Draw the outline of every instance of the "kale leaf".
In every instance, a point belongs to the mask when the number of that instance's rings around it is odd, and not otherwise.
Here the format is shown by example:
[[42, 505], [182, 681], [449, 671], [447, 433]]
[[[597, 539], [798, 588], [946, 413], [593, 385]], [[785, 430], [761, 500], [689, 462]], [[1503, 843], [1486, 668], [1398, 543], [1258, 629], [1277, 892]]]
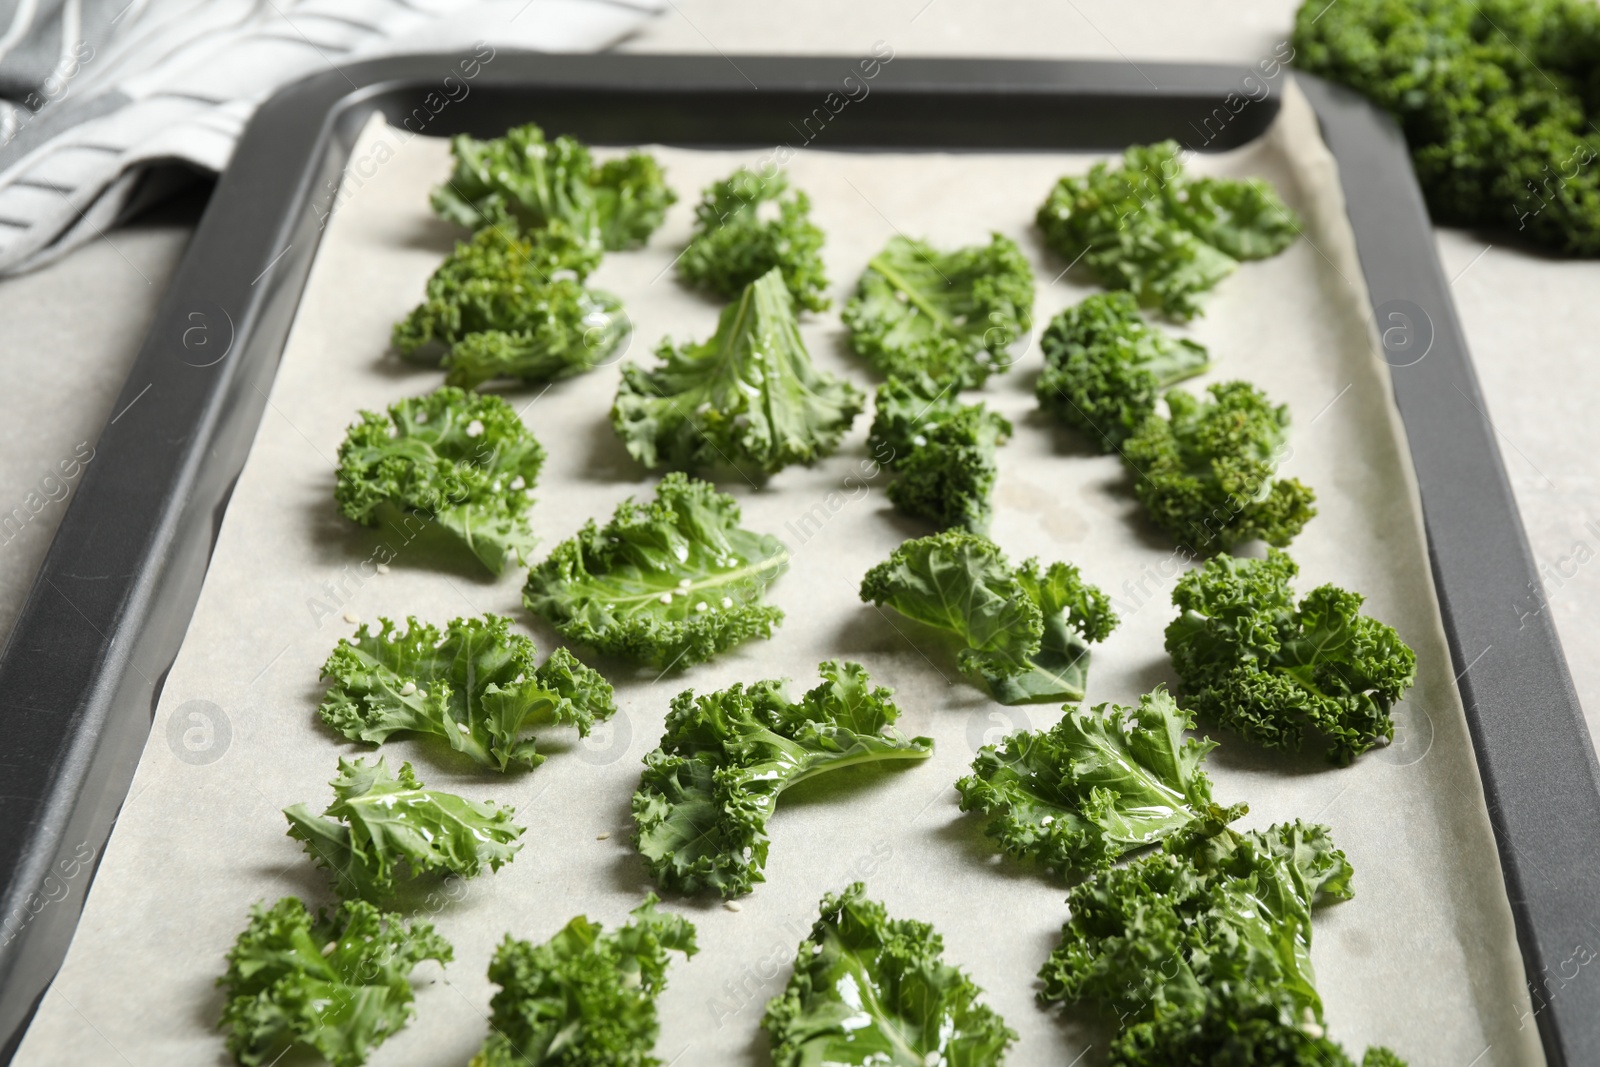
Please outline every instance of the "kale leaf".
[[377, 1045], [405, 1026], [413, 1013], [410, 973], [425, 958], [444, 964], [452, 959], [452, 948], [426, 922], [407, 925], [401, 917], [359, 900], [342, 902], [331, 915], [321, 910], [314, 917], [299, 899], [285, 896], [270, 908], [258, 903], [252, 910], [250, 922], [227, 955], [228, 969], [216, 984], [226, 988], [226, 1000], [219, 1026], [227, 1032], [227, 1049], [245, 1067], [263, 1067], [277, 1062], [291, 1046], [312, 1048], [336, 1067], [359, 1067]]
[[1355, 88], [1397, 119], [1411, 148], [1413, 164], [1435, 221], [1444, 226], [1504, 226], [1556, 251], [1579, 256], [1600, 256], [1600, 170], [1592, 165], [1600, 153], [1600, 138], [1593, 125], [1600, 15], [1592, 3], [1576, 0], [1347, 0], [1330, 9], [1313, 0], [1300, 7], [1291, 41], [1297, 67]]
[[1181, 613], [1166, 629], [1165, 644], [1181, 682], [1184, 706], [1203, 719], [1231, 729], [1265, 747], [1298, 749], [1307, 726], [1327, 737], [1329, 760], [1347, 766], [1354, 757], [1393, 738], [1391, 709], [1415, 680], [1416, 656], [1391, 627], [1359, 613], [1364, 597], [1327, 584], [1311, 591], [1296, 605], [1289, 585], [1299, 568], [1287, 554], [1270, 549], [1265, 560], [1217, 557], [1179, 579], [1172, 598]]
[[825, 235], [810, 219], [810, 200], [802, 190], [789, 193], [788, 178], [780, 169], [763, 175], [742, 167], [726, 179], [708, 186], [695, 210], [697, 220], [692, 240], [677, 262], [680, 275], [689, 284], [732, 300], [751, 283], [777, 269], [796, 306], [819, 312], [831, 303], [823, 294], [828, 284], [820, 254]]
[[[1347, 1054], [1325, 1035], [1323, 1010], [1310, 961], [1313, 907], [1351, 897], [1352, 869], [1323, 828], [1297, 822], [1245, 834], [1200, 823], [1168, 840], [1163, 851], [1124, 866], [1105, 869], [1071, 889], [1067, 901], [1072, 918], [1063, 926], [1061, 941], [1040, 972], [1042, 1000], [1092, 1004], [1117, 1015], [1122, 1027], [1109, 1048], [1111, 1067], [1175, 1067], [1220, 1062], [1301, 1067], [1352, 1067]], [[1368, 1052], [1367, 1067], [1399, 1064], [1387, 1049]]]
[[957, 382], [960, 389], [981, 386], [990, 374], [1011, 369], [1007, 348], [1030, 332], [1035, 289], [1032, 271], [1015, 241], [995, 233], [988, 244], [941, 252], [925, 242], [896, 236], [870, 261], [842, 315], [853, 349], [878, 371], [889, 376], [910, 376], [923, 371], [939, 382]]
[[772, 1039], [774, 1067], [809, 1067], [813, 1065], [879, 1067], [926, 1067], [931, 1064], [976, 1067], [998, 1065], [1017, 1036], [997, 1013], [979, 1000], [982, 992], [962, 970], [943, 961], [943, 941], [929, 923], [890, 919], [882, 903], [865, 900], [863, 883], [857, 882], [840, 894], [823, 896], [820, 915], [808, 939], [800, 943], [791, 978], [783, 993], [769, 1001], [762, 1023]]
[[892, 377], [877, 390], [869, 448], [896, 476], [886, 492], [893, 505], [904, 514], [930, 521], [942, 528], [956, 527], [980, 534], [987, 532], [992, 512], [990, 497], [996, 478], [996, 448], [1007, 440], [1014, 429], [1008, 420], [980, 404], [961, 404], [950, 385], [941, 390], [928, 375], [920, 373], [913, 378]]
[[531, 492], [546, 454], [504, 399], [445, 386], [426, 396], [406, 399], [389, 406], [387, 417], [364, 410], [340, 446], [335, 499], [343, 515], [363, 525], [407, 527], [421, 518], [436, 524], [496, 575], [502, 572], [508, 551], [522, 558], [536, 542], [526, 518]]
[[503, 137], [482, 141], [463, 134], [451, 138], [452, 173], [431, 195], [432, 207], [443, 218], [474, 231], [488, 225], [505, 225], [533, 231], [560, 220], [585, 238], [597, 234], [591, 181], [593, 166], [586, 145], [565, 135], [548, 141], [539, 125], [529, 124], [509, 129]]
[[963, 671], [981, 678], [989, 691], [1002, 705], [1082, 700], [1089, 664], [1089, 643], [1103, 640], [1118, 623], [1105, 594], [1082, 579], [1076, 567], [1058, 561], [1041, 573], [1033, 558], [1013, 569], [997, 545], [982, 536], [954, 530], [905, 542], [864, 577], [859, 594], [863, 601], [892, 607], [904, 616], [956, 635], [964, 644], [958, 662]]
[[509, 619], [488, 613], [481, 619], [457, 618], [443, 632], [409, 617], [404, 634], [389, 619], [380, 619], [380, 631], [372, 634], [364, 623], [352, 639], [342, 639], [323, 667], [323, 676], [334, 682], [318, 710], [323, 722], [348, 738], [380, 745], [397, 732], [432, 735], [484, 767], [504, 771], [513, 765], [530, 769], [545, 761], [529, 731], [535, 726], [558, 723], [573, 725], [585, 736], [595, 720], [609, 718], [615, 711], [612, 687], [599, 673], [579, 662], [566, 649], [556, 649], [543, 665], [535, 666], [536, 649], [531, 639], [509, 632]]
[[504, 379], [527, 383], [540, 382], [583, 373], [607, 362], [631, 327], [619, 301], [608, 293], [584, 288], [571, 280], [561, 280], [534, 294], [522, 305], [519, 329], [482, 331], [468, 335], [454, 345], [444, 359], [447, 383], [474, 389], [487, 382]]
[[1058, 874], [1107, 867], [1128, 853], [1160, 842], [1201, 819], [1223, 824], [1246, 813], [1244, 804], [1221, 810], [1211, 799], [1211, 782], [1199, 765], [1216, 742], [1184, 738], [1194, 723], [1160, 686], [1132, 708], [1102, 703], [1088, 711], [1068, 706], [1061, 720], [1049, 731], [1017, 732], [998, 745], [982, 747], [972, 765], [972, 774], [957, 782], [962, 811], [977, 811], [990, 818], [985, 831], [1010, 857], [1035, 859], [1045, 870]]
[[603, 528], [590, 520], [575, 537], [557, 546], [546, 560], [531, 570], [523, 593], [527, 610], [548, 620], [567, 640], [663, 669], [692, 666], [753, 637], [768, 638], [784, 612], [763, 602], [764, 589], [788, 568], [788, 551], [777, 538], [740, 528], [740, 510], [732, 497], [718, 492], [711, 485], [674, 472], [662, 478], [654, 500], [644, 505], [626, 499]]
[[602, 242], [608, 251], [642, 247], [663, 221], [666, 211], [678, 198], [666, 184], [665, 176], [656, 159], [648, 153], [630, 152], [625, 156], [608, 161], [590, 174]]
[[631, 914], [631, 921], [610, 933], [580, 914], [542, 945], [506, 937], [491, 960], [487, 977], [501, 987], [491, 999], [490, 1036], [468, 1067], [658, 1067], [660, 1061], [651, 1054], [659, 1031], [656, 1000], [665, 987], [669, 951], [691, 956], [697, 951], [694, 926], [686, 919], [656, 910], [657, 897], [650, 895]]
[[[405, 359], [447, 367], [447, 384], [470, 388], [503, 377], [531, 383], [587, 371], [610, 356], [630, 328], [618, 297], [582, 286], [581, 278], [598, 260], [598, 251], [573, 239], [570, 229], [560, 222], [529, 237], [514, 235], [499, 227], [488, 227], [456, 247], [427, 282], [425, 301], [394, 327], [393, 344]], [[557, 273], [575, 271], [577, 278]]]
[[1104, 162], [1095, 164], [1086, 175], [1061, 177], [1035, 216], [1047, 245], [1070, 262], [1082, 262], [1107, 288], [1129, 290], [1143, 307], [1158, 307], [1169, 316], [1184, 321], [1201, 312], [1197, 297], [1233, 272], [1241, 260], [1266, 258], [1284, 250], [1300, 233], [1300, 222], [1266, 182], [1192, 177], [1184, 174], [1179, 144], [1170, 141], [1127, 149], [1118, 168]]
[[1181, 390], [1170, 390], [1165, 397], [1171, 417], [1150, 416], [1123, 446], [1122, 457], [1135, 476], [1134, 493], [1157, 525], [1193, 552], [1207, 555], [1230, 551], [1239, 544], [1258, 539], [1279, 547], [1287, 545], [1316, 513], [1314, 492], [1294, 478], [1277, 478], [1277, 464], [1286, 444], [1289, 417], [1287, 405], [1273, 406], [1263, 393], [1244, 381], [1210, 385], [1211, 401], [1202, 401]]
[[1144, 321], [1134, 297], [1125, 291], [1094, 294], [1057, 315], [1046, 328], [1040, 341], [1045, 367], [1035, 386], [1041, 409], [1086, 435], [1103, 453], [1115, 452], [1155, 411], [1161, 391], [1184, 379], [1203, 373], [1211, 366], [1207, 348], [1193, 341], [1176, 339]]
[[780, 274], [774, 269], [752, 281], [733, 303], [722, 311], [715, 334], [704, 343], [675, 346], [665, 340], [657, 353], [663, 364], [649, 371], [633, 363], [625, 363], [611, 416], [614, 427], [632, 456], [651, 470], [663, 466], [683, 469], [734, 468], [751, 477], [763, 477], [795, 463], [810, 465], [834, 451], [864, 404], [864, 395], [852, 384], [815, 368], [803, 343]]
[[314, 862], [335, 874], [335, 891], [342, 897], [378, 902], [395, 894], [397, 869], [402, 862], [408, 866], [410, 876], [446, 872], [465, 878], [477, 876], [485, 866], [494, 871], [515, 857], [524, 828], [511, 822], [513, 809], [423, 788], [409, 763], [401, 763], [398, 778], [391, 771], [382, 755], [376, 762], [339, 760], [339, 775], [330, 783], [337, 799], [318, 817], [303, 803], [283, 810], [290, 824], [289, 835], [301, 841]]
[[727, 897], [745, 894], [761, 881], [770, 843], [766, 825], [783, 790], [826, 772], [863, 763], [927, 759], [934, 751], [931, 738], [906, 738], [893, 725], [900, 713], [887, 688], [873, 687], [860, 664], [827, 661], [818, 667], [824, 681], [796, 702], [789, 699], [784, 681], [764, 681], [700, 696], [687, 689], [673, 699], [660, 746], [645, 757], [645, 768], [632, 804], [636, 844], [658, 885], [683, 894], [714, 890]]
[[533, 232], [560, 221], [594, 247], [617, 250], [641, 245], [660, 224], [667, 209], [676, 199], [654, 158], [638, 152], [596, 168], [585, 145], [565, 135], [548, 141], [538, 125], [529, 124], [509, 130], [500, 138], [482, 142], [461, 134], [450, 141], [454, 167], [448, 180], [432, 192], [432, 206], [441, 217], [475, 231], [487, 226], [501, 226]]

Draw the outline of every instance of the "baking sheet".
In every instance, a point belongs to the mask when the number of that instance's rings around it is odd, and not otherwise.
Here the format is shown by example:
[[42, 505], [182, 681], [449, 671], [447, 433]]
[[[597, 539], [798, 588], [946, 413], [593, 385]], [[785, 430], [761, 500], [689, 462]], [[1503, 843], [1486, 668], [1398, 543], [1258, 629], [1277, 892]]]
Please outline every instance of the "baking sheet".
[[[223, 1064], [215, 978], [252, 902], [290, 893], [327, 900], [327, 880], [283, 833], [282, 806], [325, 803], [338, 755], [369, 755], [318, 724], [319, 666], [352, 617], [510, 613], [549, 650], [555, 634], [520, 609], [520, 568], [494, 582], [340, 518], [331, 504], [335, 450], [355, 412], [432, 389], [440, 377], [385, 356], [387, 336], [458, 233], [428, 214], [426, 191], [448, 171], [447, 144], [372, 125], [354, 151], [251, 455], [233, 496], [187, 641], [168, 678], [150, 739], [63, 969], [43, 1002], [16, 1063]], [[584, 742], [546, 734], [551, 760], [530, 775], [478, 775], [415, 741], [386, 745], [391, 760], [411, 759], [428, 785], [516, 805], [527, 845], [512, 865], [426, 907], [457, 953], [453, 965], [418, 969], [417, 1020], [373, 1055], [374, 1065], [465, 1063], [485, 1035], [488, 955], [505, 932], [542, 941], [578, 912], [615, 925], [648, 887], [628, 840], [628, 802], [673, 693], [781, 675], [809, 689], [821, 658], [854, 658], [896, 691], [905, 731], [936, 738], [936, 757], [904, 772], [846, 771], [786, 795], [775, 818], [768, 881], [731, 911], [714, 901], [672, 901], [699, 925], [701, 954], [675, 965], [661, 1003], [663, 1060], [713, 1064], [766, 1063], [761, 1006], [781, 988], [820, 896], [858, 878], [897, 915], [929, 920], [1020, 1037], [1008, 1064], [1093, 1063], [1106, 1035], [1092, 1021], [1036, 1008], [1033, 977], [1064, 920], [1064, 887], [996, 856], [951, 789], [980, 744], [1057, 718], [1049, 705], [1001, 709], [960, 676], [936, 647], [917, 647], [909, 623], [858, 602], [860, 574], [921, 528], [891, 511], [867, 455], [865, 415], [833, 458], [756, 487], [729, 481], [750, 527], [782, 536], [794, 562], [769, 595], [790, 615], [773, 640], [748, 645], [684, 674], [615, 670], [619, 716]], [[1366, 320], [1366, 300], [1335, 177], [1308, 106], [1291, 87], [1271, 134], [1242, 151], [1195, 160], [1196, 171], [1268, 177], [1308, 222], [1306, 239], [1224, 282], [1188, 334], [1212, 347], [1215, 379], [1249, 378], [1295, 412], [1288, 473], [1318, 489], [1320, 514], [1293, 546], [1303, 589], [1331, 580], [1367, 593], [1369, 612], [1394, 625], [1419, 654], [1419, 682], [1399, 711], [1398, 744], [1347, 769], [1257, 751], [1226, 737], [1209, 762], [1219, 802], [1250, 801], [1249, 827], [1299, 817], [1328, 823], [1356, 868], [1356, 899], [1320, 912], [1313, 954], [1332, 1034], [1356, 1052], [1384, 1042], [1418, 1066], [1542, 1063], [1489, 826], [1431, 584], [1404, 442]], [[1172, 675], [1160, 643], [1179, 557], [1141, 521], [1116, 458], [1095, 456], [1039, 416], [1031, 390], [1040, 356], [1031, 342], [1013, 373], [991, 380], [984, 399], [1017, 423], [1017, 437], [1001, 451], [993, 536], [1013, 558], [1069, 559], [1115, 597], [1124, 623], [1095, 653], [1088, 699], [1127, 703]], [[896, 232], [961, 245], [998, 230], [1020, 240], [1040, 279], [1034, 338], [1053, 313], [1092, 291], [1039, 246], [1030, 218], [1056, 176], [1088, 166], [1085, 154], [801, 152], [787, 163], [824, 229], [836, 311], [808, 317], [801, 329], [818, 364], [868, 385], [865, 369], [847, 352], [836, 312], [866, 260]], [[545, 549], [655, 481], [630, 461], [606, 420], [618, 373], [615, 364], [568, 382], [506, 394], [550, 453], [531, 518]], [[679, 287], [670, 265], [688, 237], [697, 190], [740, 164], [768, 161], [774, 152], [656, 149], [682, 199], [645, 251], [609, 255], [591, 283], [622, 295], [635, 324], [625, 357], [648, 360], [657, 340], [707, 337], [718, 306]], [[371, 564], [397, 551], [386, 574]]]

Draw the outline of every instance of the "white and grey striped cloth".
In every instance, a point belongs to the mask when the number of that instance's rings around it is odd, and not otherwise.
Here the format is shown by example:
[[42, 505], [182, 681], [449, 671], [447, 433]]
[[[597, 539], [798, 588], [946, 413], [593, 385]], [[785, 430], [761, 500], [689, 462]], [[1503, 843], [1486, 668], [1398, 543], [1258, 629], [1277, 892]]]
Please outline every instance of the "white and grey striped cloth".
[[160, 192], [161, 178], [175, 172], [159, 164], [178, 163], [213, 172], [222, 170], [253, 108], [283, 84], [364, 59], [397, 52], [466, 49], [483, 40], [494, 48], [583, 51], [611, 45], [663, 6], [667, 0], [0, 0], [0, 275], [41, 265], [101, 233]]

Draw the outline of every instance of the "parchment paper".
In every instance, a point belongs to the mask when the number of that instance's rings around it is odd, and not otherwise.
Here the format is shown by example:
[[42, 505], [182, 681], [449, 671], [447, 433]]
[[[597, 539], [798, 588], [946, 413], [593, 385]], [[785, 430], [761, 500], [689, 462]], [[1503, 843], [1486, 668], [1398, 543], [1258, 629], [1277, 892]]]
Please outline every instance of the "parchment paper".
[[[519, 607], [520, 569], [493, 583], [468, 570], [442, 570], [424, 546], [401, 544], [387, 574], [371, 566], [386, 538], [343, 521], [332, 505], [334, 453], [355, 412], [434, 388], [440, 377], [385, 355], [389, 326], [406, 312], [457, 233], [428, 214], [426, 191], [448, 171], [446, 143], [372, 126], [361, 140], [325, 236], [254, 448], [229, 508], [202, 597], [70, 953], [21, 1050], [17, 1063], [223, 1064], [215, 978], [252, 902], [291, 893], [326, 901], [327, 881], [284, 833], [282, 806], [327, 803], [337, 756], [370, 754], [338, 740], [315, 720], [319, 665], [354, 617], [511, 613], [549, 649], [555, 635]], [[892, 513], [866, 456], [864, 415], [837, 454], [813, 469], [787, 469], [764, 488], [729, 482], [751, 528], [778, 533], [793, 550], [793, 567], [770, 594], [790, 615], [776, 635], [679, 676], [615, 669], [620, 714], [586, 743], [547, 733], [551, 759], [531, 775], [478, 774], [413, 741], [386, 746], [391, 761], [410, 758], [427, 784], [516, 805], [529, 832], [514, 864], [424, 908], [455, 949], [454, 964], [418, 970], [417, 1019], [373, 1056], [374, 1065], [465, 1063], [485, 1035], [488, 955], [504, 933], [544, 940], [578, 911], [615, 925], [648, 887], [627, 837], [629, 799], [673, 693], [785, 675], [803, 692], [823, 658], [855, 658], [898, 693], [906, 732], [936, 737], [936, 757], [901, 773], [850, 770], [784, 797], [774, 821], [768, 881], [732, 910], [714, 902], [670, 902], [698, 923], [702, 952], [672, 969], [657, 1053], [680, 1064], [765, 1064], [761, 1008], [781, 987], [821, 895], [859, 878], [897, 915], [931, 921], [1020, 1037], [1008, 1062], [1018, 1067], [1097, 1062], [1107, 1034], [1090, 1020], [1039, 1010], [1033, 980], [1065, 917], [1063, 886], [997, 856], [952, 790], [976, 749], [1017, 726], [1048, 727], [1057, 709], [997, 707], [906, 621], [858, 602], [859, 576], [920, 527]], [[1245, 377], [1292, 406], [1295, 420], [1287, 471], [1318, 490], [1320, 513], [1294, 545], [1303, 591], [1328, 580], [1359, 590], [1419, 653], [1419, 682], [1399, 712], [1399, 743], [1346, 769], [1258, 751], [1227, 735], [1209, 761], [1219, 801], [1249, 800], [1251, 828], [1297, 817], [1327, 822], [1355, 866], [1357, 898], [1319, 913], [1313, 952], [1332, 1034], [1354, 1052], [1381, 1041], [1418, 1065], [1522, 1065], [1542, 1063], [1478, 779], [1433, 595], [1407, 454], [1367, 321], [1364, 291], [1333, 168], [1305, 101], [1292, 94], [1269, 137], [1237, 153], [1194, 160], [1200, 172], [1268, 177], [1308, 220], [1307, 236], [1274, 260], [1245, 266], [1214, 293], [1189, 334], [1212, 347], [1216, 380]], [[1012, 373], [991, 381], [984, 398], [1016, 422], [1016, 438], [1001, 451], [993, 536], [1013, 558], [1069, 559], [1116, 598], [1124, 623], [1094, 655], [1089, 700], [1127, 703], [1172, 675], [1160, 642], [1179, 560], [1141, 519], [1121, 469], [1039, 418], [1031, 390], [1040, 356], [1031, 344]], [[805, 152], [788, 169], [814, 201], [836, 302], [844, 300], [867, 259], [897, 231], [954, 246], [1001, 230], [1022, 242], [1040, 278], [1035, 335], [1053, 313], [1092, 291], [1039, 246], [1030, 218], [1056, 176], [1086, 168], [1086, 155]], [[618, 370], [611, 366], [555, 386], [507, 394], [550, 453], [531, 520], [547, 548], [654, 481], [629, 460], [606, 421]], [[591, 282], [623, 296], [635, 324], [628, 358], [647, 359], [660, 337], [705, 338], [718, 307], [680, 288], [670, 267], [687, 238], [697, 191], [741, 162], [760, 163], [771, 153], [657, 149], [681, 200], [645, 251], [609, 255]], [[818, 364], [869, 385], [833, 313], [809, 316], [802, 329]]]

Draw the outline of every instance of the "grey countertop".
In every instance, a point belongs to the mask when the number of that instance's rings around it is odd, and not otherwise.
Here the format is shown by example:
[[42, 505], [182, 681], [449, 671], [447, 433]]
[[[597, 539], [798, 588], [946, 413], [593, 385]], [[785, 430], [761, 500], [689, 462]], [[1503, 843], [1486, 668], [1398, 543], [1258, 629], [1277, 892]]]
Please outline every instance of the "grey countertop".
[[[1600, 454], [1600, 422], [1586, 410], [1600, 391], [1600, 361], [1592, 352], [1600, 309], [1586, 303], [1600, 287], [1600, 261], [1560, 261], [1501, 244], [1505, 236], [1440, 230], [1438, 237], [1498, 436], [1545, 584], [1506, 612], [1551, 612], [1562, 636], [1580, 697], [1592, 717], [1600, 707], [1600, 565], [1600, 485], [1592, 458]], [[0, 322], [4, 323], [7, 369], [0, 395], [0, 633], [9, 633], [76, 481], [68, 475], [114, 413], [112, 405], [205, 201], [201, 187], [32, 275], [0, 281]], [[898, 55], [974, 55], [1122, 60], [1193, 60], [1250, 64], [1281, 49], [1297, 4], [1280, 0], [1243, 5], [1212, 0], [1010, 0], [808, 0], [805, 4], [739, 0], [669, 0], [668, 10], [623, 46], [623, 50], [664, 52], [866, 54], [882, 41]]]

